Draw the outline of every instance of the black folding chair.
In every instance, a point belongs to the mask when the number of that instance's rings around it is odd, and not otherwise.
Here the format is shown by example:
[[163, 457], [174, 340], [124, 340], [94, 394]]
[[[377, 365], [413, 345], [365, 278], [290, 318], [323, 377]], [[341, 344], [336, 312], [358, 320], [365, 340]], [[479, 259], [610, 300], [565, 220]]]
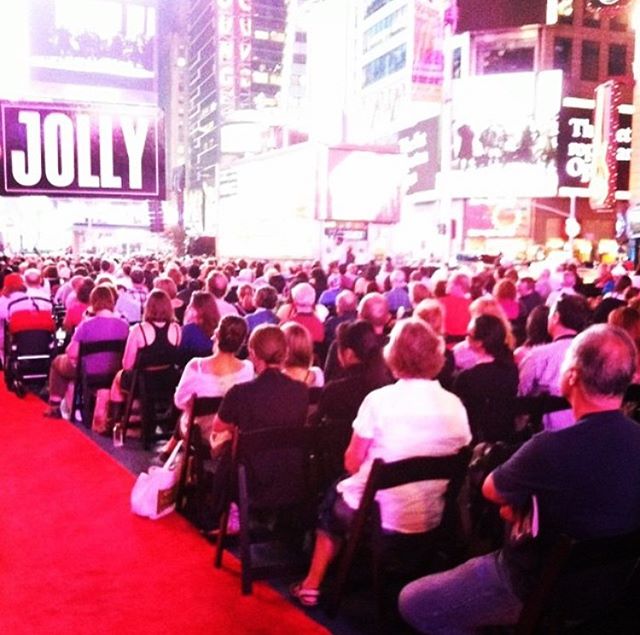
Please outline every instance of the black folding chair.
[[147, 368], [142, 365], [139, 352], [132, 371], [130, 386], [127, 397], [122, 425], [124, 438], [126, 438], [126, 431], [130, 424], [134, 401], [138, 398], [140, 405], [142, 440], [144, 449], [148, 450], [153, 442], [159, 439], [171, 437], [174, 429], [178, 412], [173, 403], [173, 398], [179, 379], [179, 373], [177, 367], [172, 363], [159, 367]]
[[[253, 580], [270, 577], [284, 571], [290, 571], [294, 568], [289, 561], [259, 565], [254, 564], [252, 546], [266, 543], [252, 535], [251, 526], [255, 513], [276, 512], [287, 512], [288, 521], [300, 520], [300, 530], [310, 523], [316, 508], [309, 465], [314, 439], [313, 429], [302, 426], [272, 427], [252, 432], [238, 433], [234, 441], [233, 456], [234, 473], [237, 477], [237, 492], [240, 522], [241, 585], [243, 594], [251, 594]], [[221, 568], [223, 552], [227, 543], [227, 527], [234, 484], [231, 482], [221, 519], [214, 566]]]
[[568, 401], [564, 397], [555, 395], [545, 394], [531, 396], [519, 396], [514, 399], [512, 405], [514, 416], [524, 415], [528, 415], [528, 429], [529, 435], [539, 432], [543, 429], [543, 419], [544, 415], [569, 409], [571, 407]]
[[625, 632], [637, 632], [639, 614], [637, 604], [640, 557], [640, 529], [627, 534], [610, 537], [579, 541], [574, 540], [565, 535], [561, 536], [551, 549], [537, 583], [524, 604], [515, 631], [516, 635], [532, 635], [536, 633], [562, 633], [571, 628], [591, 626], [596, 629], [588, 632], [621, 632], [606, 625], [621, 618], [624, 611], [635, 612], [633, 629]]
[[205, 461], [210, 457], [209, 446], [206, 440], [202, 439], [199, 427], [195, 422], [200, 417], [216, 415], [222, 401], [222, 397], [198, 397], [194, 394], [192, 399], [191, 410], [187, 425], [183, 447], [183, 458], [182, 469], [178, 483], [177, 498], [177, 507], [179, 511], [184, 509], [190, 491], [202, 495], [202, 488], [204, 481]]
[[[91, 427], [96, 394], [99, 389], [109, 389], [117, 372], [121, 369], [123, 356], [126, 340], [122, 339], [116, 340], [106, 340], [80, 343], [77, 367], [78, 372], [74, 387], [73, 406], [72, 413], [80, 412], [82, 424], [86, 427]], [[90, 357], [98, 354], [107, 355], [102, 373], [89, 373], [90, 365], [88, 363]]]
[[[457, 500], [466, 474], [471, 452], [470, 447], [464, 447], [457, 454], [444, 456], [419, 456], [388, 463], [379, 458], [374, 460], [359, 506], [351, 525], [348, 538], [340, 556], [336, 578], [329, 592], [327, 610], [330, 615], [335, 615], [340, 605], [357, 550], [369, 525], [371, 529], [371, 539], [374, 591], [376, 596], [380, 618], [384, 621], [383, 585], [388, 582], [382, 578], [382, 565], [385, 548], [397, 538], [408, 547], [407, 559], [416, 559], [414, 549], [418, 544], [429, 549], [431, 556], [435, 556], [443, 541], [454, 547], [459, 523]], [[444, 509], [440, 524], [435, 530], [421, 534], [409, 534], [385, 533], [382, 527], [379, 505], [375, 499], [377, 492], [404, 485], [429, 480], [447, 480]]]

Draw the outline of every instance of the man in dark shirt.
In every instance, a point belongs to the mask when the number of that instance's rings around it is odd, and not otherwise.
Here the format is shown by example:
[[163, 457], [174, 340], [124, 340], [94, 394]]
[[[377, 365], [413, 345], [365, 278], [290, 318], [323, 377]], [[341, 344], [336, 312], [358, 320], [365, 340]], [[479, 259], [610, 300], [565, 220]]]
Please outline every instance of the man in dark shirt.
[[[483, 487], [485, 497], [499, 505], [502, 517], [512, 522], [536, 499], [541, 527], [535, 539], [511, 541], [501, 550], [471, 560], [453, 570], [420, 579], [403, 588], [399, 602], [403, 617], [418, 630], [432, 635], [470, 633], [482, 625], [515, 624], [550, 547], [562, 533], [579, 540], [615, 536], [640, 528], [640, 427], [620, 412], [622, 398], [635, 372], [636, 350], [629, 336], [619, 328], [601, 325], [592, 327], [575, 338], [567, 352], [561, 374], [562, 393], [571, 404], [576, 424], [568, 428], [536, 435], [509, 460], [487, 477]], [[588, 589], [595, 592], [595, 601], [601, 588]]]

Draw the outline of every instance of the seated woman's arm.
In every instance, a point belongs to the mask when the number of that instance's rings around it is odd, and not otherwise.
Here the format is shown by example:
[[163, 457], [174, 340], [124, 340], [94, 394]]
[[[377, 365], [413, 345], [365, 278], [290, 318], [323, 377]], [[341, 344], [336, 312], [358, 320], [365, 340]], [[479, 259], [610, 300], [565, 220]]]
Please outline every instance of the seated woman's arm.
[[122, 364], [123, 370], [131, 370], [135, 363], [138, 350], [144, 346], [142, 331], [143, 324], [139, 324], [131, 327], [125, 346], [125, 351], [124, 351]]
[[355, 431], [352, 436], [344, 457], [344, 464], [346, 471], [350, 474], [356, 474], [365, 460], [372, 442], [372, 439], [361, 438]]
[[195, 367], [195, 360], [191, 360], [186, 366], [178, 383], [174, 396], [174, 402], [177, 408], [181, 410], [185, 410], [192, 398], [194, 394], [198, 394], [199, 381], [198, 380], [198, 374]]

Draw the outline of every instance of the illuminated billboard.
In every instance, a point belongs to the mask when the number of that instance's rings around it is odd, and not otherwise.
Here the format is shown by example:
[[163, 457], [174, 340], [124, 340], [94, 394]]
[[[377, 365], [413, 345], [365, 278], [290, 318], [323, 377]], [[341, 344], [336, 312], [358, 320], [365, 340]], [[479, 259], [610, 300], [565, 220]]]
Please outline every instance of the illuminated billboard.
[[0, 164], [0, 195], [42, 195], [64, 197], [76, 196], [87, 197], [149, 199], [163, 199], [165, 194], [162, 120], [159, 110], [154, 107], [129, 107], [105, 105], [0, 102], [1, 159]]
[[25, 0], [11, 12], [11, 19], [0, 24], [0, 53], [5, 60], [12, 60], [11, 68], [7, 63], [0, 71], [0, 97], [14, 99], [39, 98], [74, 101], [86, 101], [89, 93], [92, 100], [101, 102], [138, 103], [157, 103], [157, 0]]
[[[559, 184], [561, 188], [571, 188], [575, 195], [589, 197], [589, 189], [593, 168], [594, 110], [595, 100], [572, 98], [564, 98], [559, 120], [558, 156]], [[616, 190], [620, 192], [627, 192], [629, 188], [630, 165], [631, 159], [632, 121], [633, 105], [619, 105], [618, 110], [618, 127], [616, 133], [616, 157], [617, 161]]]
[[365, 221], [381, 223], [393, 223], [399, 220], [403, 184], [406, 179], [406, 159], [402, 154], [369, 150], [345, 148], [329, 148], [328, 153], [327, 199], [326, 220], [355, 221]]
[[558, 115], [560, 108], [562, 85], [561, 71], [545, 71], [538, 73], [515, 73], [467, 77], [453, 82], [451, 160], [453, 191], [455, 197], [516, 196], [556, 196], [558, 187], [557, 158]]

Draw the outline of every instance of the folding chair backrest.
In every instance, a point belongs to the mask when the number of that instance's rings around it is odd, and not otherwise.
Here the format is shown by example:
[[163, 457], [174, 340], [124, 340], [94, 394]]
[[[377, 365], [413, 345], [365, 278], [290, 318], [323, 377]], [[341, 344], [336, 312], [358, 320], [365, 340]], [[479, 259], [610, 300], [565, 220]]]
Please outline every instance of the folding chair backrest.
[[[587, 619], [606, 609], [608, 603], [613, 605], [638, 575], [640, 564], [640, 528], [629, 533], [616, 536], [579, 541], [574, 540], [565, 535], [560, 536], [550, 550], [536, 585], [525, 602], [515, 631], [517, 635], [531, 635], [539, 629], [541, 620], [549, 611], [556, 620], [566, 617], [570, 619]], [[582, 616], [575, 614], [576, 607], [585, 612]]]
[[311, 482], [309, 471], [309, 460], [314, 440], [313, 430], [301, 424], [300, 426], [276, 426], [249, 432], [239, 432], [235, 446], [235, 461], [238, 466], [238, 471], [244, 470], [247, 481], [250, 504], [256, 507], [274, 508], [288, 506], [305, 500], [309, 493]]
[[516, 397], [512, 403], [513, 412], [514, 416], [521, 415], [529, 415], [532, 432], [539, 432], [542, 428], [542, 421], [545, 414], [566, 410], [570, 408], [570, 404], [564, 397], [554, 395], [545, 394], [533, 396], [524, 396]]
[[[329, 595], [329, 614], [333, 616], [337, 612], [357, 548], [371, 516], [374, 521], [373, 536], [378, 538], [382, 531], [380, 524], [380, 511], [375, 498], [378, 491], [392, 488], [411, 483], [429, 480], [449, 480], [445, 496], [445, 506], [438, 534], [454, 531], [455, 504], [466, 473], [471, 454], [471, 448], [467, 446], [459, 450], [456, 454], [443, 456], [418, 456], [387, 463], [379, 458], [374, 460], [360, 503], [350, 527], [350, 534], [338, 566], [338, 571], [333, 588]], [[380, 588], [375, 594], [381, 596]]]
[[[106, 340], [91, 342], [81, 342], [79, 348], [79, 355], [78, 366], [85, 377], [88, 373], [87, 362], [91, 356], [96, 355], [109, 354], [107, 368], [99, 374], [104, 376], [104, 383], [109, 383], [115, 374], [122, 366], [122, 358], [127, 340], [121, 339], [115, 340]], [[92, 376], [97, 374], [91, 373]]]
[[204, 416], [208, 416], [216, 414], [222, 402], [223, 398], [221, 397], [198, 397], [194, 394], [192, 403], [191, 416], [193, 418]]

